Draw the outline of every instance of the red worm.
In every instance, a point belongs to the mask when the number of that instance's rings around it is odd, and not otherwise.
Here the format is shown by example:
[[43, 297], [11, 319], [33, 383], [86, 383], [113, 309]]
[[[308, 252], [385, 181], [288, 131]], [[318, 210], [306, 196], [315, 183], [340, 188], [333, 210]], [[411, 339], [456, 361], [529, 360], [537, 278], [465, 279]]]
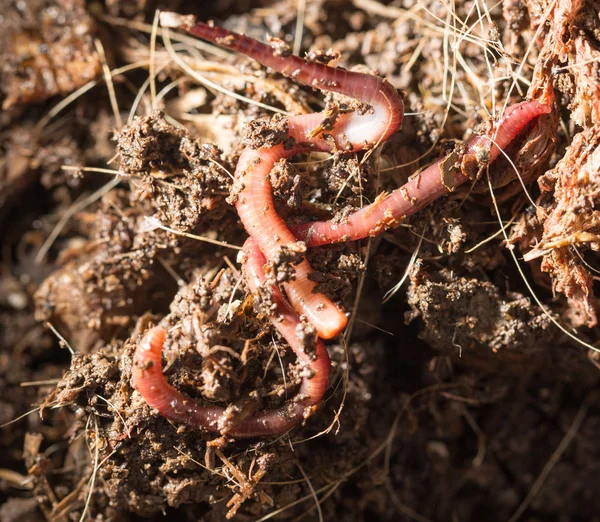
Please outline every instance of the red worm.
[[[182, 28], [199, 37], [242, 53], [303, 84], [360, 100], [368, 107], [366, 111], [332, 115], [320, 113], [289, 117], [286, 143], [267, 148], [245, 149], [235, 171], [240, 188], [235, 206], [250, 237], [244, 245], [244, 269], [248, 286], [255, 293], [266, 284], [264, 266], [268, 259], [271, 263], [285, 246], [295, 250], [297, 240], [304, 241], [308, 247], [362, 238], [379, 234], [471, 178], [462, 166], [491, 164], [529, 123], [539, 116], [549, 113], [551, 108], [538, 102], [526, 102], [510, 107], [495, 127], [493, 136], [476, 136], [455, 152], [428, 167], [400, 188], [351, 215], [342, 222], [326, 221], [309, 223], [290, 230], [275, 211], [269, 175], [276, 161], [309, 150], [331, 151], [335, 150], [354, 151], [371, 147], [389, 138], [401, 125], [404, 108], [401, 96], [385, 79], [308, 62], [296, 56], [283, 56], [274, 48], [249, 38], [209, 24], [199, 23], [185, 24], [187, 18], [163, 12], [160, 22], [165, 26]], [[296, 312], [304, 314], [322, 339], [338, 335], [346, 324], [346, 316], [324, 295], [314, 292], [316, 285], [308, 279], [311, 268], [305, 258], [296, 268], [296, 280], [283, 284], [292, 306], [283, 297], [275, 285], [270, 286], [276, 309], [270, 319], [306, 368], [299, 394], [280, 409], [262, 412], [250, 417], [231, 419], [223, 408], [203, 405], [177, 391], [167, 383], [162, 373], [161, 352], [166, 332], [158, 326], [145, 335], [134, 356], [133, 383], [148, 403], [169, 419], [239, 438], [271, 435], [285, 432], [310, 414], [323, 397], [330, 372], [330, 360], [322, 343], [317, 341], [314, 355], [307, 353], [298, 335], [300, 320]]]
[[[242, 153], [235, 173], [241, 187], [235, 206], [247, 232], [254, 238], [269, 261], [275, 259], [282, 247], [296, 247], [297, 239], [275, 210], [269, 178], [269, 174], [276, 162], [307, 150], [330, 151], [334, 149], [348, 151], [372, 147], [388, 139], [401, 125], [404, 109], [402, 97], [392, 85], [384, 79], [371, 75], [334, 68], [318, 63], [307, 62], [296, 56], [285, 56], [269, 45], [210, 24], [200, 23], [185, 25], [181, 17], [165, 12], [160, 19], [163, 25], [182, 28], [194, 35], [244, 54], [282, 74], [308, 86], [338, 93], [359, 100], [367, 106], [365, 111], [341, 114], [329, 121], [326, 112], [289, 117], [288, 122], [288, 139], [286, 143], [267, 148], [247, 149]], [[320, 337], [328, 339], [338, 335], [348, 322], [345, 314], [323, 295], [315, 292], [316, 284], [307, 278], [312, 269], [305, 258], [296, 268], [296, 280], [283, 284], [292, 305], [314, 325]]]
[[[369, 236], [375, 236], [390, 228], [396, 226], [405, 218], [424, 208], [429, 203], [451, 191], [470, 178], [459, 168], [449, 168], [445, 163], [449, 156], [435, 162], [401, 187], [347, 217], [341, 222], [332, 220], [308, 223], [294, 228], [295, 237], [303, 241], [310, 247], [359, 239]], [[504, 149], [537, 117], [551, 112], [551, 106], [542, 104], [536, 101], [518, 103], [508, 108], [503, 117], [497, 124], [491, 138], [487, 136], [475, 136], [466, 143], [464, 152], [455, 157], [458, 164], [468, 155], [483, 156], [489, 164], [496, 160]], [[445, 177], [444, 172], [451, 174]]]
[[[167, 382], [162, 372], [162, 352], [166, 331], [160, 326], [152, 328], [144, 336], [135, 351], [133, 365], [133, 385], [149, 405], [169, 420], [236, 438], [247, 438], [269, 436], [284, 433], [310, 415], [321, 401], [326, 389], [330, 373], [331, 364], [329, 356], [321, 341], [317, 339], [315, 353], [307, 353], [297, 333], [301, 323], [298, 316], [276, 287], [272, 285], [271, 293], [275, 309], [270, 318], [275, 327], [286, 340], [304, 367], [302, 382], [298, 394], [281, 408], [258, 413], [237, 423], [235, 418], [230, 418], [223, 407], [206, 406], [178, 391]], [[247, 258], [244, 265], [246, 279], [251, 290], [255, 293], [267, 283], [263, 267], [266, 261], [262, 253], [253, 239], [249, 237], [244, 246], [244, 253]]]

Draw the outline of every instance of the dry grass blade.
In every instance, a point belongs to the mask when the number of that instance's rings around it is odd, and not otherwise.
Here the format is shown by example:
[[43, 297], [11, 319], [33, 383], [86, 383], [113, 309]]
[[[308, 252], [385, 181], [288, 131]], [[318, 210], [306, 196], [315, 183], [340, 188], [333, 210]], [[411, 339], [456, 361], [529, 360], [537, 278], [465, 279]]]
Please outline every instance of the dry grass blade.
[[121, 129], [123, 125], [119, 109], [117, 97], [112, 79], [112, 75], [106, 59], [105, 51], [101, 41], [97, 38], [94, 42], [97, 50], [101, 58], [102, 64], [102, 68], [109, 95], [111, 105], [115, 119], [117, 129]]
[[226, 242], [217, 240], [207, 237], [179, 231], [163, 225], [156, 217], [146, 217], [146, 223], [145, 230], [149, 231], [157, 228], [176, 235], [224, 247], [237, 250], [242, 250], [242, 247], [230, 244]]
[[508, 522], [516, 522], [522, 515], [540, 491], [555, 465], [559, 462], [562, 456], [569, 446], [577, 434], [586, 417], [589, 407], [592, 403], [592, 397], [588, 397], [583, 403], [579, 409], [565, 435], [538, 476], [525, 499], [511, 517]]
[[[472, 253], [482, 246], [488, 243], [494, 239], [502, 234], [502, 230], [500, 229], [494, 233], [478, 243], [472, 247], [464, 251], [467, 254]], [[511, 218], [506, 224], [506, 226], [510, 226], [518, 217], [518, 213], [515, 213]]]
[[63, 348], [67, 348], [72, 356], [73, 354], [74, 356], [75, 352], [73, 348], [72, 348], [70, 344], [54, 326], [53, 324], [49, 322], [44, 322], [45, 326], [52, 331], [52, 333], [56, 336], [59, 341], [60, 346]]
[[173, 61], [179, 65], [179, 67], [191, 77], [203, 85], [213, 90], [227, 95], [242, 102], [257, 106], [269, 111], [282, 114], [287, 115], [286, 111], [277, 108], [238, 94], [215, 83], [198, 73], [188, 65], [184, 59], [175, 50], [171, 42], [169, 30], [165, 28], [163, 34], [163, 39], [167, 50]]
[[297, 12], [295, 32], [294, 36], [293, 51], [292, 51], [294, 55], [300, 55], [300, 52], [302, 44], [302, 38], [304, 26], [304, 19], [306, 12], [306, 0], [297, 0]]
[[[64, 98], [58, 103], [36, 123], [36, 130], [40, 131], [47, 126], [50, 121], [71, 104], [85, 93], [89, 91], [100, 83], [99, 81], [93, 80], [74, 91], [68, 96]], [[130, 64], [114, 69], [110, 72], [110, 76], [113, 77], [120, 75], [133, 70], [149, 66], [150, 62], [149, 60], [145, 60]]]
[[42, 407], [37, 407], [13, 419], [12, 420], [0, 425], [0, 429], [15, 423], [25, 418], [31, 414], [36, 412], [40, 410], [41, 408]]
[[[313, 486], [311, 481], [298, 460], [296, 460], [296, 464], [302, 475], [314, 499], [315, 503], [315, 509], [317, 510], [317, 514], [319, 522], [323, 522], [324, 519], [321, 507], [321, 503]], [[311, 511], [307, 511], [306, 513], [297, 519], [298, 520], [302, 518]]]
[[159, 22], [160, 10], [156, 10], [155, 13], [152, 28], [150, 43], [150, 55], [149, 78], [151, 97], [151, 109], [154, 110], [156, 105], [156, 86], [155, 81], [157, 72], [155, 71], [156, 61], [155, 63], [156, 45], [156, 41], [157, 33]]
[[415, 263], [417, 259], [423, 240], [426, 229], [425, 228], [420, 236], [419, 241], [416, 247], [411, 256], [408, 264], [403, 275], [397, 284], [392, 288], [385, 293], [382, 300], [382, 304], [388, 302], [397, 292], [402, 286], [408, 278]]
[[[186, 35], [176, 33], [171, 36], [171, 39], [197, 49], [227, 60], [231, 57], [231, 53], [228, 51], [216, 46]], [[153, 25], [137, 21], [114, 17], [106, 15], [99, 15], [99, 19], [111, 25], [126, 28], [130, 30], [137, 31], [151, 35], [154, 32]], [[156, 34], [163, 37], [167, 29], [157, 27]]]
[[44, 379], [46, 380], [30, 381], [25, 381], [20, 383], [19, 386], [22, 387], [27, 387], [50, 386], [55, 386], [59, 381], [60, 383], [60, 379]]
[[151, 89], [151, 99], [148, 114], [155, 110], [157, 101], [155, 82], [156, 76], [158, 74], [168, 66], [169, 66], [172, 61], [168, 60], [162, 63], [157, 68], [154, 61], [151, 59], [150, 75], [144, 82], [139, 89], [130, 109], [128, 119], [127, 121], [128, 125], [132, 123], [142, 99], [143, 99], [149, 86]]
[[[82, 522], [85, 520], [89, 507], [93, 493], [97, 474], [99, 467], [99, 446], [100, 442], [99, 437], [98, 425], [96, 416], [94, 416], [95, 436], [95, 449], [92, 463], [93, 467], [90, 479], [88, 485], [88, 493], [81, 516], [78, 522]], [[88, 424], [90, 418], [88, 416]], [[87, 426], [86, 429], [87, 432]]]
[[69, 493], [57, 503], [52, 506], [52, 510], [50, 514], [50, 522], [59, 522], [64, 521], [68, 514], [72, 512], [80, 504], [79, 497], [90, 477], [84, 475]]
[[0, 468], [0, 480], [7, 482], [11, 487], [15, 487], [20, 489], [29, 490], [34, 488], [32, 477], [24, 475], [13, 470], [9, 469]]
[[528, 262], [543, 256], [555, 249], [570, 246], [574, 246], [578, 244], [591, 243], [600, 243], [600, 236], [586, 231], [578, 231], [566, 236], [558, 238], [552, 241], [545, 241], [538, 244], [535, 248], [523, 255], [524, 261]]
[[115, 178], [90, 195], [82, 199], [70, 206], [67, 210], [61, 217], [59, 221], [36, 255], [35, 260], [36, 263], [40, 264], [68, 222], [73, 216], [87, 207], [115, 188], [121, 181], [121, 176], [116, 176]]

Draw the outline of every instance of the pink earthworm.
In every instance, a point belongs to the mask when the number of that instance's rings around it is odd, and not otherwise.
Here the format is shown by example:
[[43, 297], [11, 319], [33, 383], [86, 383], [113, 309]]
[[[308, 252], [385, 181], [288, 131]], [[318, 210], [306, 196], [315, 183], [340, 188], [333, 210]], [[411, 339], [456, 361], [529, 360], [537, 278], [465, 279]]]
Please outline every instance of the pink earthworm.
[[332, 220], [307, 223], [291, 229], [296, 238], [305, 242], [307, 247], [311, 247], [375, 236], [390, 228], [399, 225], [404, 218], [414, 214], [436, 199], [450, 192], [471, 178], [459, 167], [464, 159], [470, 156], [480, 165], [490, 164], [497, 159], [503, 150], [534, 120], [538, 117], [551, 112], [551, 106], [535, 101], [519, 103], [509, 107], [500, 121], [495, 125], [490, 137], [483, 135], [475, 136], [465, 143], [463, 151], [455, 155], [451, 154], [433, 163], [402, 186], [387, 195], [379, 196], [375, 202], [359, 210], [339, 221]]
[[[270, 317], [271, 322], [288, 343], [304, 367], [301, 385], [298, 394], [279, 409], [263, 411], [237, 421], [235, 417], [231, 418], [223, 407], [205, 405], [178, 391], [167, 382], [162, 371], [162, 348], [167, 334], [164, 328], [157, 326], [145, 333], [134, 354], [132, 375], [134, 386], [148, 404], [169, 420], [236, 438], [250, 438], [277, 435], [287, 431], [312, 414], [321, 401], [326, 390], [331, 368], [331, 362], [325, 346], [317, 338], [314, 352], [307, 352], [298, 334], [301, 323], [298, 315], [285, 299], [275, 285], [271, 285], [270, 290], [275, 309]], [[246, 281], [254, 294], [267, 285], [264, 269], [266, 259], [253, 239], [249, 238], [244, 245], [243, 252], [246, 257], [244, 266]]]
[[402, 97], [385, 79], [308, 62], [296, 56], [285, 56], [275, 48], [209, 24], [190, 22], [188, 18], [164, 12], [160, 20], [165, 26], [182, 28], [199, 37], [240, 52], [303, 84], [357, 99], [367, 106], [364, 111], [339, 114], [335, 111], [288, 117], [286, 139], [276, 146], [243, 150], [236, 171], [238, 186], [236, 208], [250, 236], [244, 246], [244, 273], [249, 288], [255, 294], [268, 287], [274, 307], [269, 319], [288, 343], [304, 367], [299, 393], [281, 408], [252, 414], [231, 415], [226, 408], [205, 405], [181, 393], [168, 384], [162, 372], [161, 354], [166, 334], [161, 326], [153, 328], [145, 334], [134, 355], [133, 384], [149, 405], [171, 420], [238, 438], [266, 436], [283, 433], [310, 415], [323, 398], [330, 373], [330, 359], [321, 341], [317, 339], [313, 350], [306, 350], [300, 337], [301, 323], [298, 313], [303, 313], [321, 338], [333, 338], [345, 327], [346, 317], [328, 298], [314, 291], [316, 285], [308, 279], [311, 268], [305, 259], [295, 266], [296, 279], [284, 284], [291, 306], [275, 285], [267, 281], [264, 268], [267, 261], [273, 262], [284, 247], [301, 252], [300, 239], [307, 247], [358, 239], [379, 234], [472, 178], [473, 171], [495, 161], [503, 150], [536, 118], [551, 111], [551, 107], [537, 102], [526, 102], [510, 107], [489, 135], [476, 136], [450, 154], [425, 169], [403, 186], [339, 222], [327, 221], [308, 223], [290, 230], [275, 210], [269, 176], [276, 161], [309, 150], [334, 151], [354, 151], [375, 146], [389, 138], [401, 125], [404, 110]]
[[[401, 126], [404, 110], [403, 98], [386, 79], [372, 75], [335, 68], [319, 63], [312, 63], [295, 56], [283, 55], [278, 49], [244, 36], [213, 25], [200, 22], [192, 23], [189, 18], [162, 12], [161, 23], [165, 26], [181, 28], [198, 37], [239, 52], [302, 84], [323, 90], [335, 92], [360, 101], [365, 105], [364, 110], [332, 115], [326, 112], [294, 116], [287, 119], [288, 130], [286, 142], [267, 148], [246, 148], [241, 155], [236, 170], [236, 178], [241, 189], [237, 195], [236, 208], [246, 230], [256, 241], [268, 260], [273, 261], [284, 247], [298, 250], [297, 239], [275, 210], [269, 174], [277, 161], [308, 150], [330, 151], [334, 150], [353, 151], [372, 147], [386, 140]], [[321, 293], [315, 292], [316, 284], [308, 278], [312, 268], [304, 258], [295, 268], [295, 279], [283, 285], [293, 307], [313, 324], [321, 338], [329, 339], [339, 334], [347, 323], [346, 315]]]

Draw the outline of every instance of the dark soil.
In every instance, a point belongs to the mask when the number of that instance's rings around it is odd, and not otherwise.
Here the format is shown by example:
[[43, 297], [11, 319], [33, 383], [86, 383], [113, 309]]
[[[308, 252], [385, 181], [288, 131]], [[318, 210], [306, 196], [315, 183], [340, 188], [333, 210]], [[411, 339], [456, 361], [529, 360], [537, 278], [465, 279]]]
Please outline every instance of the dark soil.
[[[131, 385], [132, 354], [149, 323], [169, 326], [165, 372], [171, 384], [195, 399], [228, 407], [231, 416], [279, 406], [296, 393], [302, 377], [296, 359], [267, 319], [269, 295], [254, 299], [241, 278], [236, 248], [247, 237], [233, 206], [238, 188], [231, 177], [243, 146], [271, 145], [285, 141], [286, 119], [264, 108], [196, 84], [169, 56], [159, 36], [156, 47], [156, 107], [147, 88], [132, 118], [127, 118], [148, 75], [151, 25], [156, 7], [189, 12], [260, 39], [271, 34], [284, 54], [293, 46], [299, 3], [291, 0], [222, 0], [204, 3], [166, 1], [0, 0], [0, 431], [0, 522], [42, 521], [217, 520], [303, 520], [530, 521], [535, 522], [600, 521], [599, 355], [566, 337], [552, 321], [558, 320], [581, 340], [598, 345], [597, 308], [600, 238], [600, 74], [600, 17], [596, 3], [507, 0], [477, 20], [480, 3], [456, 2], [454, 18], [441, 1], [307, 0], [301, 49], [312, 60], [375, 71], [404, 91], [408, 113], [401, 130], [373, 153], [311, 153], [277, 164], [271, 175], [278, 212], [291, 223], [343, 216], [397, 186], [482, 124], [493, 107], [543, 93], [556, 101], [559, 119], [544, 131], [556, 141], [556, 153], [523, 174], [530, 198], [519, 181], [506, 184], [509, 161], [500, 161], [490, 170], [510, 244], [503, 240], [486, 178], [431, 205], [398, 228], [370, 240], [308, 250], [318, 287], [353, 315], [347, 337], [326, 343], [334, 366], [325, 404], [301, 426], [279, 439], [233, 441], [172, 424], [149, 408]], [[296, 114], [334, 106], [355, 110], [351, 102], [300, 87], [244, 58], [187, 45], [187, 64], [213, 82], [252, 101]], [[284, 251], [271, 268], [272, 279], [285, 282], [304, 248]], [[138, 62], [139, 67], [112, 76], [120, 118], [116, 118], [103, 72]], [[530, 138], [508, 150], [518, 167], [521, 157], [534, 157], [540, 144]], [[92, 80], [97, 83], [56, 113], [49, 111]], [[508, 249], [520, 259], [519, 265], [545, 310], [532, 297]], [[305, 328], [305, 343], [314, 341], [312, 328]]]

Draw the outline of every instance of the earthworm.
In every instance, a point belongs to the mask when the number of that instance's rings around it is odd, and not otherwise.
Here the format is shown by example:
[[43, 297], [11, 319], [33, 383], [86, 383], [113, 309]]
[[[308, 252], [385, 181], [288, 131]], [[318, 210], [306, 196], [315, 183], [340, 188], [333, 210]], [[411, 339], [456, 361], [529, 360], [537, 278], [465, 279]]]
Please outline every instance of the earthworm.
[[[335, 92], [358, 100], [364, 104], [364, 110], [341, 114], [325, 112], [294, 116], [287, 119], [287, 138], [285, 142], [268, 148], [246, 148], [240, 156], [235, 175], [241, 189], [237, 195], [236, 208], [246, 230], [255, 240], [267, 259], [272, 262], [285, 246], [295, 251], [299, 248], [296, 238], [275, 210], [269, 174], [276, 162], [307, 150], [330, 151], [334, 150], [353, 151], [372, 147], [388, 139], [401, 126], [404, 110], [402, 97], [394, 87], [384, 79], [373, 75], [354, 72], [317, 63], [308, 62], [297, 56], [284, 55], [276, 48], [211, 24], [191, 22], [189, 18], [162, 12], [161, 22], [164, 26], [181, 28], [198, 37], [239, 52], [302, 84], [323, 90]], [[315, 292], [316, 283], [308, 279], [312, 267], [304, 258], [295, 268], [295, 279], [283, 285], [293, 307], [313, 324], [321, 338], [329, 339], [339, 334], [347, 323], [346, 315], [321, 293]]]
[[[164, 328], [157, 326], [145, 333], [134, 354], [132, 375], [134, 386], [148, 404], [169, 420], [236, 438], [247, 438], [269, 436], [284, 433], [310, 415], [321, 401], [326, 390], [331, 368], [330, 358], [322, 342], [317, 338], [313, 354], [308, 352], [298, 334], [302, 325], [297, 313], [287, 302], [275, 285], [270, 285], [271, 299], [276, 307], [270, 317], [272, 323], [286, 340], [304, 367], [302, 381], [298, 394], [279, 409], [263, 411], [238, 420], [229, 416], [226, 409], [216, 406], [207, 406], [178, 391], [167, 382], [162, 371], [162, 348], [167, 334]], [[245, 277], [251, 292], [256, 293], [267, 284], [264, 266], [266, 259], [253, 239], [249, 237], [242, 250], [246, 258], [244, 265]]]
[[483, 135], [475, 136], [466, 142], [463, 151], [451, 154], [433, 163], [402, 186], [386, 196], [380, 197], [373, 203], [355, 212], [341, 221], [330, 220], [307, 223], [293, 228], [293, 232], [296, 238], [305, 242], [307, 247], [317, 246], [374, 236], [401, 223], [402, 219], [417, 212], [436, 199], [446, 194], [471, 177], [460, 167], [465, 159], [472, 159], [479, 164], [490, 164], [498, 158], [501, 153], [535, 118], [551, 112], [551, 106], [534, 101], [518, 103], [507, 108], [503, 117], [492, 130], [494, 138]]
[[244, 226], [250, 235], [243, 248], [244, 258], [243, 265], [246, 281], [253, 294], [267, 286], [274, 306], [268, 318], [288, 343], [305, 368], [298, 395], [278, 409], [252, 414], [231, 415], [226, 408], [205, 405], [181, 393], [168, 384], [162, 372], [161, 354], [166, 332], [160, 325], [145, 334], [134, 355], [133, 384], [149, 405], [171, 420], [238, 438], [265, 436], [283, 433], [310, 415], [325, 393], [330, 371], [330, 359], [321, 341], [317, 337], [313, 350], [307, 351], [300, 335], [302, 327], [298, 313], [303, 313], [321, 338], [334, 338], [345, 326], [347, 318], [328, 298], [314, 291], [316, 285], [307, 278], [312, 268], [305, 259], [295, 266], [296, 279], [283, 284], [291, 304], [284, 298], [276, 285], [267, 281], [264, 269], [265, 263], [274, 261], [284, 247], [301, 253], [304, 246], [315, 246], [377, 235], [473, 177], [473, 171], [496, 160], [500, 153], [536, 118], [551, 111], [550, 106], [535, 102], [526, 102], [510, 107], [494, 128], [494, 136], [476, 136], [450, 154], [432, 164], [401, 187], [338, 223], [333, 220], [309, 223], [290, 230], [275, 211], [269, 174], [276, 162], [307, 150], [336, 151], [354, 151], [375, 146], [389, 138], [401, 125], [404, 109], [402, 97], [385, 79], [308, 62], [296, 56], [285, 56], [275, 48], [210, 24], [186, 22], [190, 19], [164, 12], [160, 20], [165, 26], [183, 28], [197, 36], [242, 53], [303, 84], [355, 98], [365, 104], [365, 110], [346, 113], [333, 111], [289, 117], [285, 140], [281, 144], [256, 149], [246, 148], [241, 155], [236, 170], [238, 188], [236, 208]]

